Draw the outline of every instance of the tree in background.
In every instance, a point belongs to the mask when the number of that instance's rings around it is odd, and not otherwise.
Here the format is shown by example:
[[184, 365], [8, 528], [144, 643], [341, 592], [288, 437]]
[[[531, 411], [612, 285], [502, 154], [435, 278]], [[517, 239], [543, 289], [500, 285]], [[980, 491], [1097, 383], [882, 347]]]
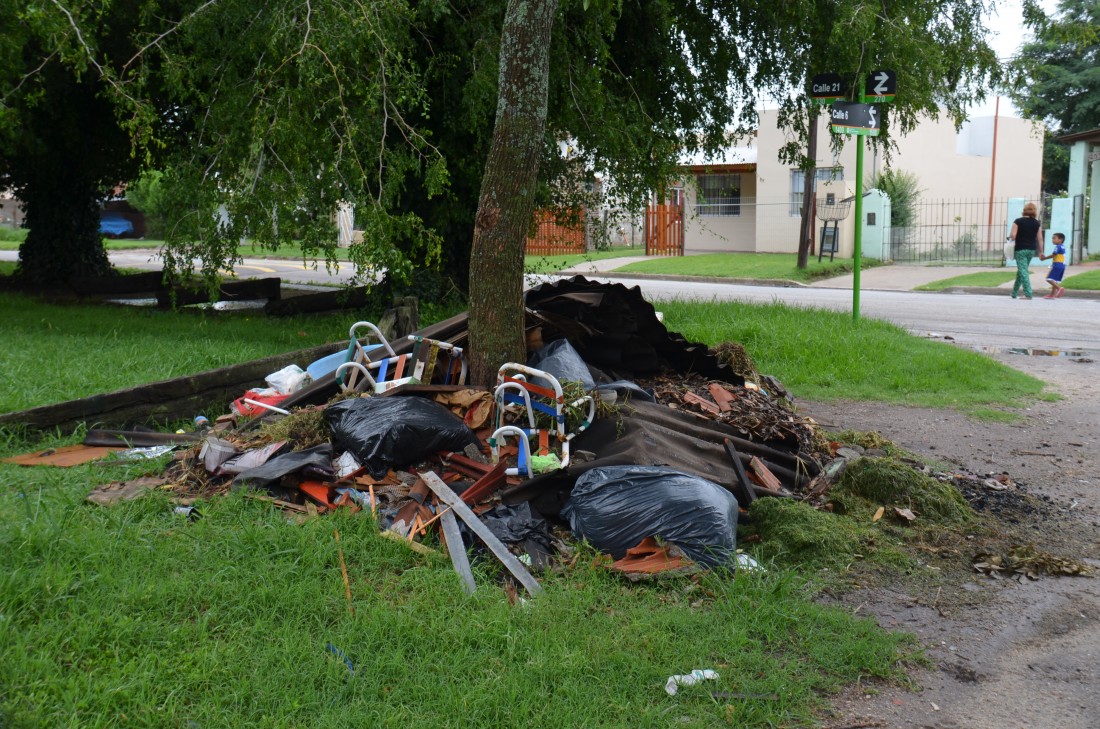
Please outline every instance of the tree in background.
[[[1000, 77], [996, 55], [988, 45], [984, 17], [986, 3], [981, 0], [901, 0], [889, 3], [843, 2], [804, 2], [800, 7], [802, 18], [797, 24], [796, 45], [791, 54], [791, 76], [801, 93], [782, 98], [778, 123], [791, 132], [788, 143], [779, 151], [782, 160], [803, 170], [805, 182], [797, 267], [806, 268], [812, 237], [813, 219], [811, 210], [819, 117], [829, 111], [811, 102], [809, 83], [812, 76], [833, 71], [847, 81], [854, 102], [871, 71], [885, 69], [897, 73], [897, 95], [893, 103], [878, 106], [883, 118], [881, 136], [872, 139], [888, 157], [892, 137], [913, 131], [922, 117], [936, 118], [943, 112], [959, 126], [969, 105], [985, 98], [987, 88]], [[832, 137], [834, 152], [843, 144], [843, 137]]]
[[[5, 27], [0, 44], [0, 188], [10, 188], [23, 203], [28, 234], [21, 247], [17, 274], [32, 284], [61, 283], [75, 276], [103, 276], [111, 271], [99, 231], [101, 203], [118, 184], [134, 176], [146, 158], [140, 147], [148, 132], [131, 125], [122, 99], [111, 84], [119, 69], [135, 52], [133, 41], [140, 26], [155, 34], [163, 25], [139, 0], [121, 0], [100, 6], [78, 3], [71, 8], [5, 0], [0, 5]], [[155, 83], [146, 88], [151, 100], [157, 96]]]
[[162, 182], [163, 172], [151, 169], [145, 171], [136, 179], [126, 186], [125, 192], [126, 200], [144, 215], [146, 230], [146, 237], [155, 239], [163, 238], [166, 228], [166, 221], [169, 215], [170, 207]]
[[1048, 127], [1044, 137], [1043, 191], [1052, 194], [1064, 192], [1068, 184], [1068, 150], [1056, 140], [1062, 135], [1091, 130], [1100, 126], [1100, 6], [1092, 0], [1060, 0], [1055, 16], [1048, 17], [1035, 7], [1030, 8], [1027, 16], [1028, 24], [1034, 31], [1035, 39], [1023, 45], [1012, 62], [1005, 91], [1025, 118], [1043, 122]]
[[1033, 8], [1026, 18], [1034, 31], [1035, 39], [1023, 45], [1012, 62], [1006, 92], [1025, 118], [1044, 122], [1053, 127], [1059, 135], [1091, 130], [1100, 125], [1100, 5], [1093, 0], [1059, 0], [1057, 12], [1053, 17], [1047, 17]]

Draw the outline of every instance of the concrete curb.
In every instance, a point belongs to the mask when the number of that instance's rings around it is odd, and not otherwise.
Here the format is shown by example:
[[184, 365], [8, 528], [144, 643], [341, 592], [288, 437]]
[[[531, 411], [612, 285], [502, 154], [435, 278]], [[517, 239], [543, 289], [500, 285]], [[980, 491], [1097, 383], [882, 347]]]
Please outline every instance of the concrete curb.
[[792, 288], [809, 288], [808, 284], [782, 279], [756, 279], [658, 274], [639, 273], [563, 270], [556, 275], [573, 276], [577, 275], [593, 278], [628, 279], [671, 281], [766, 286]]

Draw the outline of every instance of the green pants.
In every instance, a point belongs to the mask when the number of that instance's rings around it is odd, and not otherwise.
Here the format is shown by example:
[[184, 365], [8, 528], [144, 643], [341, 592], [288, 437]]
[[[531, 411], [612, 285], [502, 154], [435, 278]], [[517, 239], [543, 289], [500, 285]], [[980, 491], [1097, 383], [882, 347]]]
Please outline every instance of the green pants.
[[1015, 252], [1014, 256], [1017, 267], [1017, 272], [1012, 291], [1012, 297], [1016, 299], [1020, 289], [1023, 288], [1023, 293], [1026, 298], [1032, 298], [1032, 292], [1030, 279], [1029, 266], [1031, 261], [1035, 254], [1035, 251], [1030, 249], [1023, 249]]

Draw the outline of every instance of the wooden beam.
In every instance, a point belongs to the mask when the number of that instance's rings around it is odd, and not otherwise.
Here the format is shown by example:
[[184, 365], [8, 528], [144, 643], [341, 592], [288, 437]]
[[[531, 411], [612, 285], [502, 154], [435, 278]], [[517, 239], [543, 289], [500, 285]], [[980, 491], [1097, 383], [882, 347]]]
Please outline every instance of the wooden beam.
[[743, 508], [748, 509], [756, 498], [753, 486], [746, 473], [740, 455], [731, 440], [727, 438], [724, 443], [727, 452], [730, 457], [736, 478], [735, 485], [733, 492]]
[[435, 472], [427, 471], [419, 474], [441, 501], [452, 507], [454, 511], [485, 544], [509, 571], [526, 589], [533, 596], [542, 592], [543, 588], [525, 567], [470, 509], [463, 500], [450, 489]]
[[474, 593], [476, 589], [476, 584], [465, 548], [453, 510], [449, 507], [440, 512], [443, 539], [455, 570], [463, 580], [464, 589], [469, 593]]

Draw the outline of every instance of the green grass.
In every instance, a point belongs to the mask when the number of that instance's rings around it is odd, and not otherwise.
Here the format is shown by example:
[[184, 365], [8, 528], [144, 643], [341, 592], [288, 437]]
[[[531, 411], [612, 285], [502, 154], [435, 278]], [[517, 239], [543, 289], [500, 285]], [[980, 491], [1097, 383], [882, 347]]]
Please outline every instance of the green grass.
[[[341, 513], [295, 525], [281, 512], [236, 494], [197, 504], [204, 517], [192, 523], [174, 514], [164, 493], [104, 509], [82, 501], [94, 484], [137, 476], [137, 466], [20, 467], [0, 463], [0, 549], [6, 557], [0, 581], [0, 711], [5, 727], [57, 726], [458, 727], [476, 726], [699, 727], [807, 726], [828, 695], [844, 684], [875, 677], [899, 679], [900, 661], [913, 650], [911, 641], [843, 611], [814, 604], [804, 582], [787, 570], [635, 586], [596, 567], [587, 551], [566, 574], [545, 576], [543, 596], [511, 606], [491, 565], [477, 564], [478, 591], [467, 597], [445, 556], [420, 556], [380, 536], [368, 515]], [[721, 678], [668, 697], [662, 688], [668, 675], [712, 667]], [[338, 528], [356, 613], [349, 615], [333, 533]], [[708, 691], [732, 691], [761, 697], [714, 701]], [[6, 455], [27, 445], [9, 436], [0, 453]], [[329, 644], [344, 652], [355, 671], [326, 649]]]
[[[544, 596], [513, 606], [504, 598], [493, 563], [478, 563], [478, 592], [466, 597], [446, 558], [419, 555], [380, 537], [369, 515], [343, 513], [295, 524], [282, 513], [235, 494], [198, 503], [202, 518], [192, 524], [173, 514], [165, 492], [106, 509], [82, 501], [93, 485], [137, 476], [146, 465], [23, 468], [0, 463], [0, 549], [7, 559], [0, 575], [0, 722], [5, 726], [428, 726], [761, 727], [809, 725], [832, 690], [873, 677], [901, 680], [901, 666], [913, 649], [909, 639], [812, 601], [819, 578], [787, 553], [756, 551], [769, 572], [635, 585], [604, 573], [586, 548], [566, 572], [543, 576]], [[670, 328], [698, 341], [742, 341], [762, 371], [778, 376], [797, 397], [866, 399], [986, 410], [1033, 400], [1043, 383], [978, 354], [908, 335], [896, 326], [829, 311], [771, 305], [666, 302], [659, 305]], [[0, 381], [0, 393], [29, 405], [52, 401], [72, 377], [89, 395], [164, 376], [163, 370], [194, 371], [343, 337], [350, 314], [287, 319], [38, 304], [0, 292], [0, 333], [20, 375]], [[870, 550], [868, 569], [908, 563], [883, 523], [835, 532], [838, 517], [815, 511], [795, 526], [788, 514], [776, 513], [773, 526], [796, 528], [808, 547], [821, 544], [817, 532], [842, 540], [827, 574], [842, 582]], [[662, 691], [666, 677], [695, 668], [714, 668], [722, 678], [669, 697]], [[0, 456], [78, 442], [80, 437], [32, 439], [0, 430]], [[339, 528], [356, 614], [348, 612], [332, 530]], [[711, 689], [762, 696], [743, 700], [713, 700]], [[325, 645], [337, 646], [353, 662], [354, 674]]]
[[0, 250], [17, 249], [20, 243], [26, 238], [27, 230], [20, 228], [12, 228], [5, 226], [0, 226]]
[[[836, 258], [832, 261], [823, 260], [819, 263], [816, 258], [811, 258], [806, 269], [797, 269], [797, 254], [718, 253], [675, 257], [665, 257], [629, 264], [616, 270], [617, 272], [753, 279], [775, 279], [805, 282], [842, 275], [853, 270], [853, 259]], [[866, 268], [879, 265], [877, 261], [865, 258], [861, 267]]]
[[[936, 281], [916, 287], [916, 290], [939, 291], [952, 287], [961, 286], [984, 287], [995, 287], [1013, 280], [1015, 276], [1015, 271], [1006, 269], [962, 275]], [[1100, 268], [1069, 276], [1064, 281], [1066, 288], [1076, 290], [1087, 290], [1091, 291], [1100, 290]], [[1036, 274], [1040, 278], [1045, 280], [1045, 268]]]
[[758, 371], [776, 376], [797, 397], [818, 400], [870, 400], [929, 407], [952, 407], [965, 410], [994, 406], [1022, 407], [1032, 402], [1045, 388], [1041, 381], [976, 352], [912, 336], [893, 324], [871, 319], [852, 320], [850, 314], [781, 304], [759, 305], [734, 302], [710, 303], [667, 301], [656, 305], [664, 313], [666, 325], [691, 340], [714, 344], [724, 341], [740, 342], [753, 357]]
[[1015, 278], [1015, 270], [1004, 270], [986, 271], [962, 275], [943, 279], [918, 286], [915, 290], [932, 291], [942, 291], [948, 288], [961, 286], [976, 287], [995, 287], [1011, 281]]
[[1100, 269], [1095, 269], [1070, 276], [1065, 279], [1064, 284], [1067, 289], [1076, 290], [1086, 290], [1093, 291], [1100, 290]]
[[13, 293], [0, 292], [0, 308], [6, 313], [0, 321], [0, 335], [5, 343], [4, 367], [0, 368], [0, 413], [107, 392], [124, 387], [185, 375], [344, 339], [348, 328], [358, 313], [346, 312], [322, 316], [268, 319], [254, 312], [174, 312], [132, 307], [97, 305], [71, 306], [41, 303]]

